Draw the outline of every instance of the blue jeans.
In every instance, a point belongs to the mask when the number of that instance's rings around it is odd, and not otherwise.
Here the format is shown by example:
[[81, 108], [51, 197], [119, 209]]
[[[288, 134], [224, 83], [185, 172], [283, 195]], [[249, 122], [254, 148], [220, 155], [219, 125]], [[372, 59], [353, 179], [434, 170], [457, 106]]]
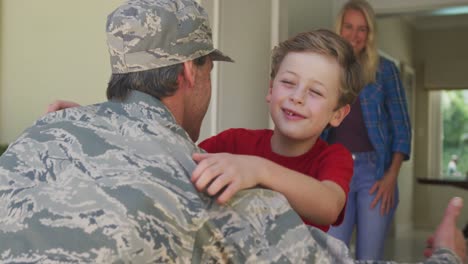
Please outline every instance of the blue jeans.
[[328, 233], [334, 237], [339, 239], [349, 246], [349, 244], [354, 226], [356, 226], [356, 259], [361, 260], [381, 260], [383, 256], [385, 238], [398, 204], [398, 188], [395, 189], [395, 204], [388, 214], [382, 215], [380, 213], [381, 199], [373, 209], [369, 208], [377, 193], [375, 191], [371, 196], [368, 192], [376, 181], [375, 177], [376, 173], [376, 159], [375, 152], [353, 153], [354, 163], [354, 172], [350, 186], [350, 190], [346, 207], [345, 215], [342, 225], [335, 227], [331, 227]]

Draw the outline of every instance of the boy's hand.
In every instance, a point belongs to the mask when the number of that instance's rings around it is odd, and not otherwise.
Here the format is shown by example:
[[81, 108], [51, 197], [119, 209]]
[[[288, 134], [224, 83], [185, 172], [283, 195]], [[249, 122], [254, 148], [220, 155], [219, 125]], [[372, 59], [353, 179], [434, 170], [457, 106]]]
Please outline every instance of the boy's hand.
[[68, 108], [80, 106], [80, 105], [76, 103], [71, 101], [57, 100], [47, 106], [46, 114], [49, 113], [61, 110]]
[[222, 204], [228, 201], [236, 193], [241, 190], [254, 187], [259, 184], [260, 172], [262, 159], [254, 156], [227, 154], [229, 153], [204, 154], [200, 153], [196, 153], [192, 155], [193, 160], [199, 164], [197, 166], [193, 172], [191, 179], [195, 186], [200, 191], [205, 191], [210, 195], [220, 194], [217, 199], [218, 203]]

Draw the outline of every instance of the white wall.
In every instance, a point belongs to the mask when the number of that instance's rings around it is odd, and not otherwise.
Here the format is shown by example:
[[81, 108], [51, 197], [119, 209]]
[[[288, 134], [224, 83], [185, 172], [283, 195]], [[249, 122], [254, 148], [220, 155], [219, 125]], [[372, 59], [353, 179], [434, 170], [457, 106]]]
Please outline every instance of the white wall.
[[105, 23], [107, 15], [121, 0], [106, 1], [84, 0], [77, 1], [47, 0], [36, 1], [24, 0], [3, 0], [1, 9], [0, 78], [1, 95], [0, 100], [0, 143], [12, 142], [25, 128], [31, 125], [33, 121], [43, 114], [48, 104], [58, 98], [75, 100], [84, 104], [94, 103], [105, 99], [105, 91], [110, 72], [108, 57], [105, 41]]

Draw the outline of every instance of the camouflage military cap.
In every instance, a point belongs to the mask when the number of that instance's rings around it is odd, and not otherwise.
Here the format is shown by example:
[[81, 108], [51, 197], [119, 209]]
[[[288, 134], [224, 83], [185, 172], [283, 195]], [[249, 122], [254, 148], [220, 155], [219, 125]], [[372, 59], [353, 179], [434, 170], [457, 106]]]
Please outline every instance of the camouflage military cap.
[[171, 65], [195, 59], [205, 55], [209, 54], [213, 60], [228, 61], [233, 62], [232, 59], [213, 47], [211, 29], [206, 11], [197, 3], [193, 0], [128, 0], [108, 16], [106, 28], [111, 61], [112, 73], [125, 73], [142, 71]]

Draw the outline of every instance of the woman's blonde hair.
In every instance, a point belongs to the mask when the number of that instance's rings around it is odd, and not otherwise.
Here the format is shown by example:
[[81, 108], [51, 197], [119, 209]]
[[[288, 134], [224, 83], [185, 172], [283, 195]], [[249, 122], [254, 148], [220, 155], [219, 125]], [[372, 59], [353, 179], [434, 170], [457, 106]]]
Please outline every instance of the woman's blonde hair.
[[343, 6], [338, 15], [335, 22], [335, 30], [337, 34], [341, 33], [342, 26], [345, 13], [349, 10], [353, 10], [360, 11], [364, 16], [368, 25], [368, 31], [367, 42], [365, 48], [357, 55], [362, 67], [363, 71], [363, 78], [366, 83], [370, 83], [375, 82], [376, 74], [379, 60], [379, 56], [377, 51], [376, 40], [376, 23], [374, 11], [368, 2], [364, 0], [350, 0]]

